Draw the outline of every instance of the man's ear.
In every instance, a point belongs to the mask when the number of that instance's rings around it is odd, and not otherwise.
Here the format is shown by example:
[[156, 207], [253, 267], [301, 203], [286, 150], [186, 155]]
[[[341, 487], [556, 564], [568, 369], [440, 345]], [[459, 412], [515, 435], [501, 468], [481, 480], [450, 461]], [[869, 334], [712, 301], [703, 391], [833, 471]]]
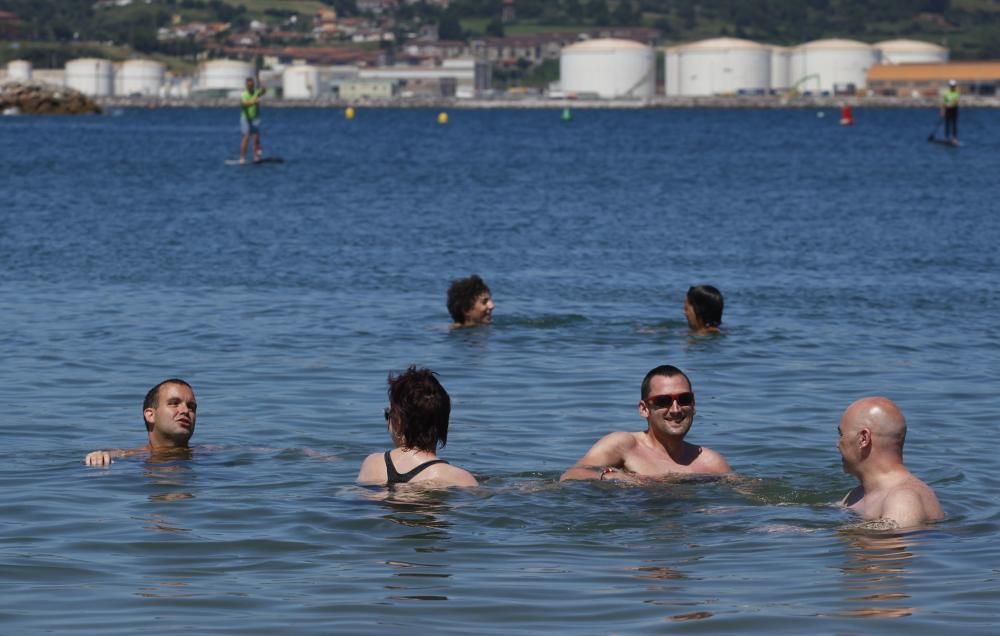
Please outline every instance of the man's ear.
[[146, 408], [143, 412], [144, 419], [146, 424], [147, 431], [151, 431], [153, 429], [154, 421], [155, 410], [152, 408]]
[[645, 419], [649, 417], [650, 412], [644, 400], [640, 400], [638, 404], [638, 408], [640, 416]]
[[861, 448], [870, 448], [872, 444], [872, 434], [869, 428], [861, 428], [858, 433], [860, 445]]

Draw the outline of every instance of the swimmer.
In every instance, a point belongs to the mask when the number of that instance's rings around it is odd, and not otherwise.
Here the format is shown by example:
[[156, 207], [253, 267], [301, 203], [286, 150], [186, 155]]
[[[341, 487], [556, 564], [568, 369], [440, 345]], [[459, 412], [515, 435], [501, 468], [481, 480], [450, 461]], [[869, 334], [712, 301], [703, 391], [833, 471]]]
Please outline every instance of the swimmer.
[[194, 432], [196, 421], [197, 403], [192, 387], [184, 380], [172, 378], [158, 384], [147, 392], [143, 405], [143, 417], [148, 436], [148, 442], [145, 446], [133, 449], [100, 450], [89, 453], [84, 459], [84, 463], [89, 466], [103, 466], [111, 464], [114, 459], [142, 453], [155, 453], [188, 448], [188, 443]]
[[731, 473], [731, 469], [722, 455], [708, 448], [694, 445], [683, 440], [691, 428], [695, 414], [695, 398], [689, 378], [678, 368], [668, 365], [662, 365], [649, 371], [641, 384], [641, 399], [638, 404], [639, 415], [647, 420], [647, 430], [643, 432], [613, 432], [600, 439], [578, 462], [561, 476], [560, 481], [593, 479], [638, 482], [644, 477], [664, 477], [674, 475], [719, 475]]
[[706, 335], [712, 333], [720, 333], [724, 303], [722, 294], [718, 289], [710, 285], [700, 285], [690, 287], [685, 298], [684, 313], [691, 331], [696, 335]]
[[407, 483], [433, 487], [447, 487], [452, 486], [469, 487], [478, 485], [476, 478], [466, 470], [450, 465], [436, 455], [437, 448], [446, 444], [450, 412], [450, 397], [431, 370], [412, 367], [398, 377], [390, 374], [388, 382], [389, 405], [384, 412], [387, 427], [394, 444], [394, 450], [369, 455], [362, 463], [357, 479], [359, 483], [367, 485], [392, 485]]
[[454, 280], [449, 287], [447, 295], [447, 307], [453, 321], [453, 328], [480, 326], [492, 323], [492, 313], [495, 307], [490, 290], [478, 275], [472, 275], [466, 278]]
[[860, 485], [847, 494], [841, 503], [860, 514], [864, 521], [873, 524], [871, 528], [890, 529], [917, 526], [943, 518], [943, 512], [931, 487], [910, 473], [901, 460], [906, 432], [906, 422], [899, 408], [889, 399], [882, 397], [867, 397], [854, 402], [842, 415], [838, 429], [839, 437], [837, 446], [842, 458], [843, 471], [858, 478]]

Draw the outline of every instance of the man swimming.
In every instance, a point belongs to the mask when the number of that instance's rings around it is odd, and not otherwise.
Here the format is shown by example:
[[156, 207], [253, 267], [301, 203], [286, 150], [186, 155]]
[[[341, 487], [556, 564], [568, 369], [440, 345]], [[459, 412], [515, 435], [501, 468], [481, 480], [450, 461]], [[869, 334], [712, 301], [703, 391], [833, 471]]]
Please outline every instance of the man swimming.
[[100, 450], [89, 453], [84, 459], [84, 463], [89, 466], [104, 466], [112, 463], [113, 459], [144, 453], [154, 453], [188, 448], [188, 443], [194, 432], [196, 423], [197, 403], [192, 387], [184, 380], [172, 378], [158, 384], [147, 392], [143, 405], [143, 417], [148, 437], [147, 445], [133, 449]]
[[641, 385], [641, 398], [638, 404], [639, 415], [647, 420], [647, 430], [642, 432], [613, 432], [600, 439], [578, 462], [561, 476], [560, 481], [592, 479], [628, 481], [641, 481], [641, 477], [661, 477], [680, 474], [728, 474], [732, 470], [722, 455], [708, 448], [694, 445], [683, 440], [691, 427], [695, 414], [695, 398], [689, 378], [679, 369], [669, 365], [661, 365], [648, 372]]
[[447, 293], [447, 307], [453, 321], [453, 328], [487, 325], [492, 322], [492, 313], [495, 307], [490, 290], [478, 275], [472, 275], [468, 277], [452, 281]]
[[860, 514], [866, 522], [873, 522], [880, 528], [901, 528], [917, 526], [943, 518], [944, 514], [932, 488], [916, 477], [903, 465], [902, 456], [906, 432], [906, 422], [899, 408], [890, 400], [884, 397], [866, 397], [850, 405], [841, 418], [838, 429], [839, 437], [837, 446], [842, 458], [843, 471], [858, 478], [861, 484], [847, 494], [841, 503]]

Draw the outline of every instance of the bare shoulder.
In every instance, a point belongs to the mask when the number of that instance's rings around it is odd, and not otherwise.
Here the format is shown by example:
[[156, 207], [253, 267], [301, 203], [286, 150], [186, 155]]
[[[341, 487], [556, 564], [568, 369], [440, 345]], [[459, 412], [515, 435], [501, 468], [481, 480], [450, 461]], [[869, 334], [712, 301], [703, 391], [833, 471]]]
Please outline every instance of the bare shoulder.
[[419, 477], [410, 483], [416, 484], [425, 483], [428, 485], [450, 487], [474, 487], [479, 485], [477, 480], [473, 474], [466, 470], [456, 466], [446, 463], [441, 463], [432, 466], [418, 476]]
[[364, 484], [384, 484], [387, 479], [384, 457], [384, 453], [372, 453], [362, 463], [357, 478], [357, 482]]
[[915, 479], [910, 483], [896, 488], [887, 494], [882, 505], [881, 517], [894, 521], [901, 527], [919, 525], [927, 522], [940, 520], [944, 516], [936, 496], [931, 488], [919, 480]]
[[705, 474], [724, 474], [731, 473], [732, 469], [724, 457], [718, 452], [706, 447], [701, 447], [701, 451], [696, 460], [695, 465], [697, 472]]

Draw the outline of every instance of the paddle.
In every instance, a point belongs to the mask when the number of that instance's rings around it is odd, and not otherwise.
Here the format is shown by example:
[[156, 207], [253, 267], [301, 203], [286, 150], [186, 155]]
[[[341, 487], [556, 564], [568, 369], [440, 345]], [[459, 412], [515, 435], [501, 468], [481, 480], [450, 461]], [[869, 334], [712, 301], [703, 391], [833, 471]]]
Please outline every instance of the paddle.
[[927, 141], [934, 141], [936, 134], [940, 127], [943, 121], [943, 118], [939, 118], [936, 125], [928, 137]]

